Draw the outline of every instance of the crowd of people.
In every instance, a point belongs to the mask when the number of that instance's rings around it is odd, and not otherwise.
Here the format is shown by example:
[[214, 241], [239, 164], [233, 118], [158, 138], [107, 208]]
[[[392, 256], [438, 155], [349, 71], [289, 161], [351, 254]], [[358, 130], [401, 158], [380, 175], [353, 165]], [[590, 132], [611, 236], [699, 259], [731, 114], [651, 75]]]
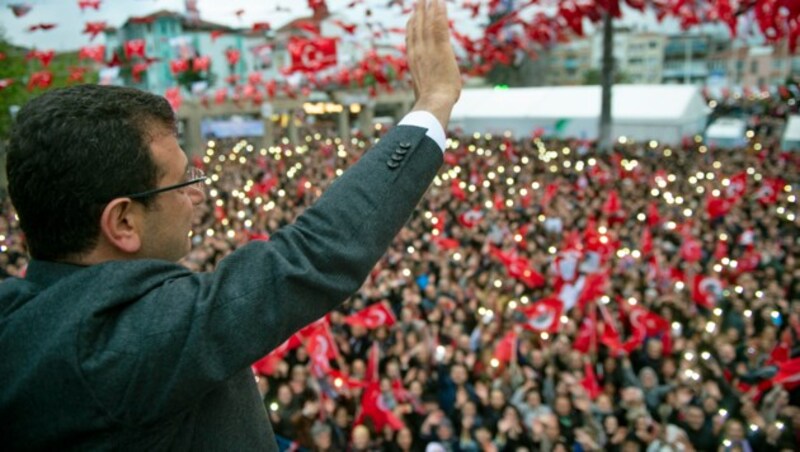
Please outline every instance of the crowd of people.
[[[254, 365], [254, 374], [276, 433], [286, 449], [327, 450], [529, 451], [796, 450], [800, 442], [800, 365], [796, 362], [800, 321], [799, 154], [781, 150], [771, 122], [754, 128], [745, 149], [712, 149], [693, 136], [678, 145], [620, 139], [612, 153], [599, 153], [590, 142], [484, 134], [451, 133], [444, 166], [428, 194], [356, 296]], [[232, 250], [253, 240], [269, 240], [270, 233], [289, 224], [370, 146], [371, 136], [342, 141], [329, 131], [315, 130], [298, 147], [284, 143], [262, 150], [244, 141], [215, 141], [193, 162], [210, 174], [206, 202], [199, 210], [193, 229], [193, 249], [182, 263], [195, 271], [209, 271]], [[27, 258], [12, 208], [6, 198], [0, 218], [0, 277], [23, 276]]]

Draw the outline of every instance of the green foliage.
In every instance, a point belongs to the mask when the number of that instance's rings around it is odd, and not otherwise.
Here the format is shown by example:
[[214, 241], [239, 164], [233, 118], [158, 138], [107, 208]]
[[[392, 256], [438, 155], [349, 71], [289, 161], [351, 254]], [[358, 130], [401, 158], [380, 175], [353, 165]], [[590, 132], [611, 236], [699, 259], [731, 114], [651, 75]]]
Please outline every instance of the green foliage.
[[27, 101], [43, 92], [39, 87], [29, 91], [27, 85], [30, 75], [35, 72], [47, 70], [53, 74], [53, 82], [50, 89], [72, 85], [77, 82], [69, 81], [71, 67], [85, 67], [89, 68], [84, 74], [84, 83], [96, 83], [98, 79], [97, 71], [90, 68], [88, 63], [79, 61], [76, 52], [57, 54], [50, 63], [48, 68], [44, 68], [38, 59], [25, 60], [29, 50], [12, 45], [0, 35], [0, 52], [6, 56], [0, 63], [0, 79], [13, 79], [12, 85], [0, 91], [0, 140], [5, 140], [9, 134], [12, 122], [11, 108], [24, 105]]

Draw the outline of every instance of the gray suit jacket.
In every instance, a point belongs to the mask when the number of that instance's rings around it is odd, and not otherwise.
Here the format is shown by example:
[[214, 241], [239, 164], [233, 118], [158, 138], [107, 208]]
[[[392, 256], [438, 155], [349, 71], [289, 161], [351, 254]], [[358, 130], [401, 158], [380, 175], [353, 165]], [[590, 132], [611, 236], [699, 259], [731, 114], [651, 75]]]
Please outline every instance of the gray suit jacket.
[[276, 443], [249, 366], [277, 346], [297, 330], [324, 315], [356, 291], [410, 215], [443, 163], [442, 152], [421, 127], [397, 126], [325, 192], [319, 201], [290, 225], [275, 233], [269, 242], [252, 242], [226, 257], [213, 273], [192, 273], [177, 264], [156, 260], [120, 261], [85, 267], [39, 261], [31, 262], [26, 279], [16, 279], [0, 284], [0, 450], [276, 450]]

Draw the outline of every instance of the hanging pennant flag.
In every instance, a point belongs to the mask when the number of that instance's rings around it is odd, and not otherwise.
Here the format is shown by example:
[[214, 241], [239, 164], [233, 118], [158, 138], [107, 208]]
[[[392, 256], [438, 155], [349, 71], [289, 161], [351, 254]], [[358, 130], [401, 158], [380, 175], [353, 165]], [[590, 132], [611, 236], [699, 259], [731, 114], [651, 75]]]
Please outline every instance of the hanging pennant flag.
[[146, 58], [145, 54], [146, 44], [145, 39], [136, 39], [125, 41], [124, 46], [123, 45], [126, 58], [129, 60], [137, 56], [142, 58]]
[[178, 111], [182, 103], [182, 98], [179, 87], [173, 87], [167, 89], [164, 96], [168, 101], [172, 107], [174, 111]]
[[38, 30], [47, 31], [48, 31], [57, 27], [57, 24], [53, 23], [41, 23], [39, 24], [32, 25], [27, 28], [28, 33], [29, 32], [33, 32]]
[[102, 45], [90, 46], [85, 46], [80, 48], [78, 55], [79, 60], [89, 59], [94, 60], [101, 63], [105, 61], [105, 46], [101, 44]]
[[101, 0], [78, 0], [78, 5], [82, 11], [83, 11], [88, 8], [92, 8], [96, 10], [99, 10], [101, 2]]
[[241, 54], [239, 50], [230, 48], [225, 51], [226, 58], [228, 62], [228, 64], [232, 66], [238, 63]]
[[170, 61], [170, 70], [174, 77], [175, 76], [188, 70], [189, 70], [189, 61], [185, 59], [178, 59]]
[[323, 69], [337, 64], [336, 47], [337, 38], [325, 38], [307, 39], [296, 37], [290, 37], [287, 47], [291, 58], [290, 72], [299, 72], [313, 73]]
[[84, 30], [81, 32], [84, 34], [90, 34], [90, 41], [94, 39], [97, 35], [104, 32], [107, 27], [106, 21], [101, 21], [99, 22], [86, 22]]
[[256, 33], [270, 31], [271, 27], [270, 23], [266, 22], [254, 22], [252, 26], [252, 31]]
[[89, 68], [83, 67], [70, 67], [69, 69], [70, 73], [68, 77], [68, 82], [73, 83], [83, 83], [85, 75]]
[[20, 4], [9, 4], [8, 6], [12, 11], [13, 15], [18, 18], [24, 16], [29, 13], [32, 9], [32, 5], [19, 3]]
[[26, 60], [37, 59], [40, 61], [43, 67], [47, 68], [55, 55], [55, 51], [53, 50], [44, 51], [32, 50], [26, 56]]
[[343, 29], [347, 34], [352, 35], [354, 34], [357, 27], [357, 25], [344, 23], [343, 21], [337, 19], [332, 21], [333, 23]]
[[132, 67], [131, 71], [132, 77], [135, 83], [140, 83], [141, 81], [142, 74], [148, 70], [150, 64], [142, 62], [143, 63], [135, 63]]
[[31, 74], [29, 80], [27, 87], [29, 91], [32, 91], [34, 88], [45, 89], [49, 88], [52, 83], [53, 79], [52, 73], [48, 71], [39, 71]]
[[208, 71], [210, 66], [210, 57], [206, 56], [200, 56], [193, 59], [192, 64], [192, 70], [196, 72]]

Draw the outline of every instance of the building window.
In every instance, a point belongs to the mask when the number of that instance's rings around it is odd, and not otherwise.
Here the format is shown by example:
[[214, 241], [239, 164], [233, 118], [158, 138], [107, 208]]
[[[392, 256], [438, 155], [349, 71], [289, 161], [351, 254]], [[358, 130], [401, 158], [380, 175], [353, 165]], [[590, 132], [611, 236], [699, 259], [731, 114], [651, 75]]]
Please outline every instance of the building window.
[[756, 74], [758, 71], [758, 60], [752, 60], [750, 66], [750, 73], [752, 74]]

